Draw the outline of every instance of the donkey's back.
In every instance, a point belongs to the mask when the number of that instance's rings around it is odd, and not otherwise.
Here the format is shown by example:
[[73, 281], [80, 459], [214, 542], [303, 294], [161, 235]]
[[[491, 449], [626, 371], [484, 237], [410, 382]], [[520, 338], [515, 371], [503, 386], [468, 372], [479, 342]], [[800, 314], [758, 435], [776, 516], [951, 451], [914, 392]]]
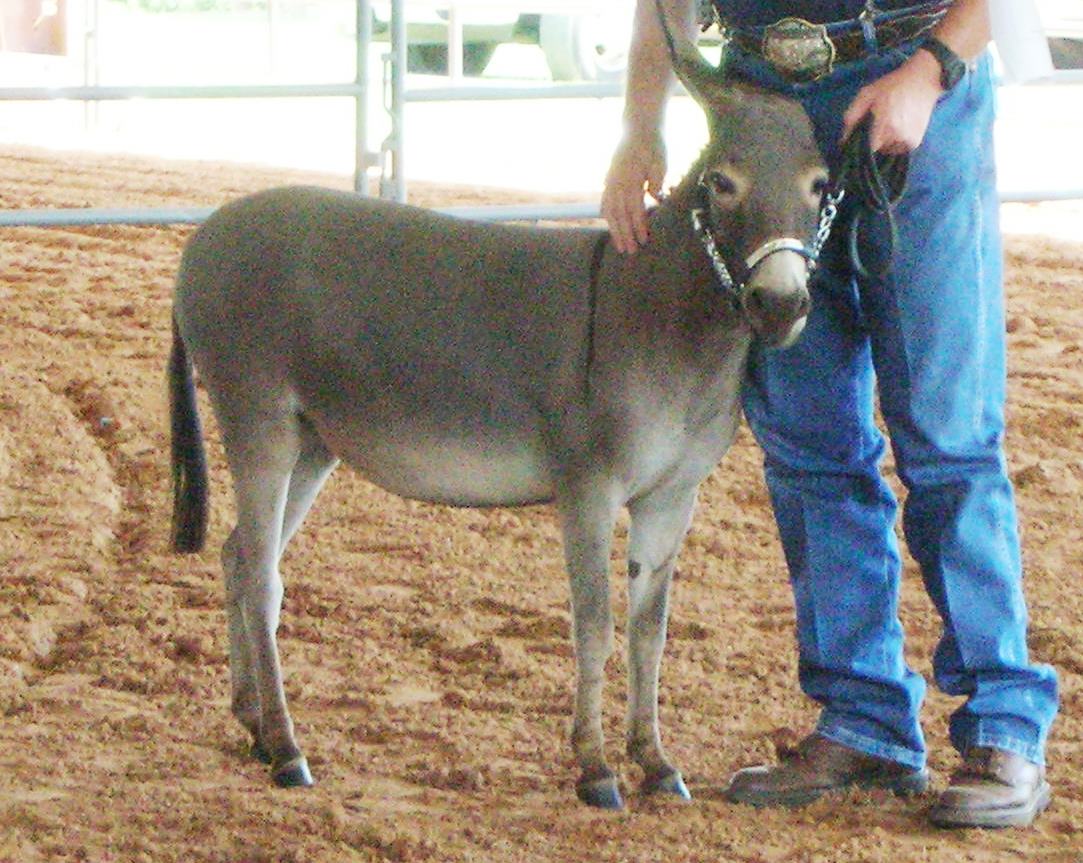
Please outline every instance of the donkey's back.
[[[360, 345], [396, 346], [398, 354], [414, 349], [447, 354], [495, 343], [504, 351], [509, 336], [529, 341], [524, 362], [535, 363], [532, 351], [558, 347], [551, 335], [584, 318], [593, 250], [604, 237], [603, 232], [499, 225], [462, 220], [421, 208], [312, 187], [289, 187], [258, 193], [220, 208], [195, 235], [184, 252], [176, 291], [176, 312], [183, 333], [200, 355], [199, 342], [214, 339], [233, 323], [243, 331], [264, 328], [295, 339], [306, 326], [346, 353]], [[231, 346], [245, 332], [226, 332]]]

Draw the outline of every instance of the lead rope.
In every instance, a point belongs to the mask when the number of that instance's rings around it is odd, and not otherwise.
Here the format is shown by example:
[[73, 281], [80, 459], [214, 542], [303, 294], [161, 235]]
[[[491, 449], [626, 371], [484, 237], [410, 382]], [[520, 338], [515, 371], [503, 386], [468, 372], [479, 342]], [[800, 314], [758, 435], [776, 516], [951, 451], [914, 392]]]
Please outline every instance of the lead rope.
[[[881, 278], [890, 271], [898, 234], [894, 208], [905, 191], [909, 166], [909, 156], [874, 153], [871, 148], [870, 135], [872, 118], [869, 114], [853, 131], [844, 144], [840, 168], [833, 184], [835, 189], [847, 191], [854, 203], [854, 210], [848, 226], [848, 246], [850, 262], [853, 272], [863, 278]], [[870, 270], [861, 254], [862, 238], [868, 234], [863, 229], [869, 217], [881, 217], [886, 223], [889, 236], [889, 244], [881, 266]]]

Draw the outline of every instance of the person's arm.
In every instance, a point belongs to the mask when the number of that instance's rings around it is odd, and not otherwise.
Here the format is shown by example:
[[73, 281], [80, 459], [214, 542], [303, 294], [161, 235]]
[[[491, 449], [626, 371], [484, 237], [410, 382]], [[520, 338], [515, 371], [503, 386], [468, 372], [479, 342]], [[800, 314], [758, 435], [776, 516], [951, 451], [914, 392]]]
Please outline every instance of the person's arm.
[[[635, 12], [632, 39], [629, 52], [623, 121], [624, 131], [607, 173], [600, 211], [608, 223], [615, 247], [622, 253], [632, 253], [649, 238], [643, 190], [658, 198], [666, 170], [666, 156], [662, 131], [666, 101], [674, 78], [669, 54], [659, 21], [656, 0], [638, 0]], [[694, 34], [693, 3], [689, 0], [659, 0], [670, 26], [683, 34]]]
[[[941, 66], [928, 50], [920, 49], [899, 68], [862, 89], [858, 94], [844, 116], [843, 138], [847, 138], [856, 125], [871, 111], [873, 118], [870, 143], [874, 151], [895, 154], [903, 154], [915, 149], [922, 141], [937, 100], [943, 91], [940, 82]], [[978, 57], [991, 39], [988, 6], [988, 0], [955, 0], [932, 33], [968, 63]]]

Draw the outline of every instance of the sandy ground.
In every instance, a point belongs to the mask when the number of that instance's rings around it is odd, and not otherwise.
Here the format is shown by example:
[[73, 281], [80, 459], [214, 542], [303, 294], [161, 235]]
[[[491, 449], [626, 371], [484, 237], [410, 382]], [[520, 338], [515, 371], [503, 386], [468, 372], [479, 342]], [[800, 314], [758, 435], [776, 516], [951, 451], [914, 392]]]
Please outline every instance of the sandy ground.
[[[809, 729], [815, 713], [796, 689], [792, 604], [760, 474], [759, 457], [746, 432], [709, 481], [681, 561], [663, 677], [663, 733], [697, 800], [688, 805], [630, 795], [626, 813], [597, 813], [574, 802], [574, 770], [566, 743], [572, 673], [567, 598], [553, 513], [548, 509], [462, 511], [403, 502], [341, 470], [329, 484], [283, 564], [287, 588], [281, 643], [294, 717], [319, 785], [303, 792], [272, 789], [263, 766], [244, 758], [247, 741], [229, 714], [222, 588], [216, 552], [180, 559], [167, 550], [169, 503], [164, 375], [172, 278], [188, 229], [3, 229], [0, 245], [0, 861], [232, 861], [748, 861], [1037, 861], [1079, 863], [1083, 857], [1083, 606], [1079, 589], [1083, 536], [1076, 505], [1083, 487], [1083, 246], [1020, 235], [1007, 239], [1011, 367], [1010, 456], [1021, 510], [1034, 655], [1062, 672], [1063, 711], [1049, 745], [1054, 805], [1032, 831], [937, 832], [924, 819], [932, 795], [906, 801], [864, 793], [794, 811], [754, 811], [725, 803], [716, 792], [735, 768], [773, 756], [775, 745]], [[0, 208], [69, 205], [208, 205], [286, 179], [281, 172], [0, 150]], [[911, 663], [928, 675], [939, 622], [908, 564], [902, 606]], [[955, 701], [933, 693], [924, 713], [937, 789], [955, 764], [944, 727]], [[633, 787], [638, 778], [620, 751], [625, 665], [619, 654], [610, 664], [605, 723], [613, 758]], [[212, 549], [221, 544], [230, 523], [231, 498], [221, 452], [213, 445]], [[510, 194], [413, 187], [414, 200], [428, 205], [513, 200]], [[1047, 207], [1015, 211], [1012, 224], [1064, 217]], [[623, 614], [623, 584], [614, 578], [616, 603]]]

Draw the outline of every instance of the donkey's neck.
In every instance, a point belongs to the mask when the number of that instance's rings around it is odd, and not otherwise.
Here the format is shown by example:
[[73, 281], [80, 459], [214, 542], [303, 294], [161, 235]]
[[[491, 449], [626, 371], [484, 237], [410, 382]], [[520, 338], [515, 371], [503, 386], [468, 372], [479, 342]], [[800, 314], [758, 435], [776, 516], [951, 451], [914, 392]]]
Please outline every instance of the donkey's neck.
[[[728, 337], [732, 332], [746, 328], [743, 317], [723, 291], [708, 254], [693, 226], [692, 211], [701, 204], [697, 183], [686, 181], [649, 214], [649, 242], [634, 254], [621, 259], [622, 281], [631, 305], [649, 311], [655, 322], [682, 323], [685, 328], [699, 331], [700, 337]], [[640, 324], [649, 325], [651, 320], [643, 320]]]
[[639, 381], [653, 380], [657, 398], [684, 405], [699, 417], [735, 410], [737, 387], [752, 337], [751, 330], [742, 313], [722, 293], [705, 249], [692, 227], [691, 211], [698, 203], [694, 184], [681, 186], [650, 215], [650, 241], [633, 255], [622, 255], [609, 246], [602, 265], [597, 294], [596, 348], [597, 372], [620, 380], [629, 373]]

